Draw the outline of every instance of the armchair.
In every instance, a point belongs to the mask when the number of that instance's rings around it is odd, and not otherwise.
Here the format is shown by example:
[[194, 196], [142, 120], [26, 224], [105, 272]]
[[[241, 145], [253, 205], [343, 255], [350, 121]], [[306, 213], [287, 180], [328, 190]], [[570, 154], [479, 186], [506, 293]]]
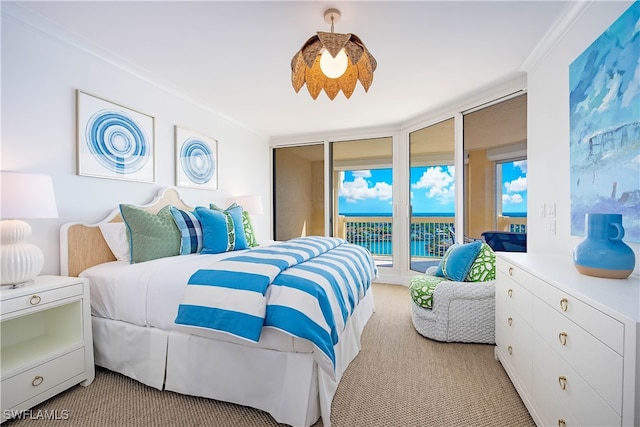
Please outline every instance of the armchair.
[[[438, 284], [433, 292], [433, 305], [431, 309], [424, 308], [412, 301], [412, 321], [415, 328], [422, 336], [439, 341], [450, 342], [485, 343], [495, 344], [495, 279], [484, 282], [470, 282], [444, 281]], [[430, 267], [424, 274], [428, 275], [434, 275], [438, 267]]]

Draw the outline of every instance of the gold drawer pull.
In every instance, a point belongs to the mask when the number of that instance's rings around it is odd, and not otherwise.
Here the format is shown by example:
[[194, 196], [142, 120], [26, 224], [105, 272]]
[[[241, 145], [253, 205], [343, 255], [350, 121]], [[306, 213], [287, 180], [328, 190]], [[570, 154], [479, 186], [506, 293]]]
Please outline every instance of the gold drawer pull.
[[35, 294], [33, 295], [32, 295], [29, 301], [30, 304], [36, 306], [34, 305], [38, 305], [41, 301], [41, 297]]
[[514, 269], [512, 268], [514, 267], [509, 267], [508, 272], [510, 276], [513, 276]]
[[566, 421], [563, 419], [558, 419], [558, 427], [566, 427]]
[[510, 356], [511, 355], [512, 355], [513, 350], [512, 347], [513, 346], [508, 346], [507, 350]]
[[561, 345], [565, 346], [567, 343], [567, 336], [568, 336], [566, 332], [561, 332], [558, 336], [559, 340], [561, 344]]
[[36, 387], [42, 384], [44, 380], [44, 378], [43, 377], [38, 375], [37, 377], [36, 375], [32, 381], [32, 386]]
[[559, 385], [562, 390], [566, 390], [567, 382], [567, 378], [564, 376], [560, 376], [558, 379]]
[[560, 306], [562, 310], [562, 311], [566, 312], [568, 309], [568, 302], [567, 298], [562, 298], [560, 301]]
[[509, 297], [511, 298], [513, 294], [513, 290], [512, 289], [508, 289], [508, 293], [507, 291]]
[[512, 326], [512, 319], [510, 316], [507, 320], [509, 326]]

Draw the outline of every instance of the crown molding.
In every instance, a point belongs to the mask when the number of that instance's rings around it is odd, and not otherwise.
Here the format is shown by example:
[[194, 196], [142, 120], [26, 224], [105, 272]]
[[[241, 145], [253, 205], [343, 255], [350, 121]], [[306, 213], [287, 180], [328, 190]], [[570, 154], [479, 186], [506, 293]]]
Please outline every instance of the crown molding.
[[0, 11], [3, 19], [10, 18], [38, 33], [57, 42], [63, 43], [73, 48], [83, 52], [103, 62], [121, 70], [167, 93], [224, 119], [260, 137], [267, 138], [264, 134], [231, 117], [226, 115], [195, 99], [184, 94], [181, 89], [159, 77], [150, 70], [140, 67], [111, 51], [105, 49], [88, 40], [84, 37], [50, 20], [15, 1], [0, 1]]
[[590, 0], [588, 1], [581, 1], [571, 2], [566, 6], [556, 21], [539, 42], [528, 57], [524, 61], [519, 68], [520, 71], [529, 72], [535, 70], [551, 51], [566, 35], [579, 19], [593, 4], [597, 0]]

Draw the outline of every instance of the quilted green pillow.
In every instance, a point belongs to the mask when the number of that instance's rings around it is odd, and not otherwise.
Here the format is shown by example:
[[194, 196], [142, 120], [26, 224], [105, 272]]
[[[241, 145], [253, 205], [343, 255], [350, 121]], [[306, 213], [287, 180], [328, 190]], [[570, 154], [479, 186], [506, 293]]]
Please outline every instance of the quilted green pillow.
[[432, 308], [433, 302], [433, 294], [437, 285], [447, 279], [437, 276], [417, 275], [410, 278], [410, 293], [414, 302], [424, 308]]
[[180, 232], [176, 224], [170, 211], [170, 206], [165, 206], [155, 215], [133, 205], [121, 204], [120, 211], [127, 228], [129, 235], [130, 252], [131, 256], [130, 263], [137, 263], [165, 257], [180, 255], [181, 239]]
[[496, 257], [494, 252], [490, 246], [486, 243], [483, 243], [479, 252], [471, 266], [470, 270], [464, 280], [468, 282], [481, 282], [493, 280], [496, 278]]

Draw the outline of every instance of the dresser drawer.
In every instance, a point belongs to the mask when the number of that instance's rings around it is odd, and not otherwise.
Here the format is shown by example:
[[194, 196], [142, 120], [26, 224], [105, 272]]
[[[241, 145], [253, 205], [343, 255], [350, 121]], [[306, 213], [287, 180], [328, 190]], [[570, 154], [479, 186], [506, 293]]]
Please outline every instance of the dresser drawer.
[[85, 351], [84, 347], [6, 379], [1, 382], [2, 394], [1, 401], [1, 405], [3, 409], [11, 408], [71, 378], [84, 372], [85, 368], [85, 362], [84, 357]]
[[576, 323], [617, 352], [618, 354], [623, 355], [624, 343], [624, 325], [620, 322], [581, 301], [576, 298], [545, 282], [539, 280], [539, 285], [536, 286], [536, 296], [545, 302], [551, 307]]
[[497, 274], [501, 273], [508, 277], [512, 280], [518, 283], [523, 287], [531, 292], [535, 292], [535, 286], [537, 281], [536, 277], [519, 267], [501, 258], [497, 258], [496, 268], [497, 270]]
[[503, 304], [496, 304], [496, 330], [499, 334], [517, 341], [519, 346], [521, 346], [526, 354], [531, 354], [532, 350], [531, 343], [532, 329], [531, 325], [524, 320], [511, 306], [506, 306]]
[[[603, 426], [620, 425], [621, 421], [620, 413], [611, 408], [585, 381], [582, 377], [563, 360], [542, 338], [535, 334], [534, 341], [533, 363], [535, 372], [533, 383], [540, 382], [540, 386], [533, 389], [543, 389], [553, 393], [556, 399], [576, 417], [580, 425]], [[534, 395], [534, 399], [538, 399], [538, 396]]]
[[532, 393], [532, 397], [535, 401], [536, 413], [542, 420], [536, 420], [536, 424], [547, 427], [572, 427], [581, 425], [577, 417], [556, 397], [555, 390], [547, 386], [546, 382], [538, 380], [540, 373], [535, 367], [534, 372], [534, 377]]
[[40, 306], [74, 296], [82, 295], [83, 291], [83, 285], [81, 283], [71, 285], [49, 290], [39, 292], [35, 291], [32, 293], [2, 300], [0, 308], [3, 318], [12, 317], [7, 315], [23, 309]]
[[513, 312], [517, 312], [524, 320], [526, 322], [530, 324], [532, 321], [532, 294], [522, 286], [503, 273], [504, 272], [497, 272], [496, 291], [496, 297], [497, 305], [501, 305], [505, 307], [510, 307]]
[[518, 331], [508, 326], [507, 321], [500, 321], [496, 320], [496, 344], [504, 356], [501, 359], [502, 363], [509, 366], [509, 370], [516, 378], [511, 380], [516, 380], [528, 393], [531, 389], [532, 383], [531, 339], [532, 333], [531, 327], [523, 322], [519, 322]]
[[543, 340], [593, 388], [597, 390], [599, 394], [616, 412], [621, 413], [622, 407], [623, 358], [609, 347], [548, 305], [535, 297], [534, 302], [534, 314], [533, 329]]

